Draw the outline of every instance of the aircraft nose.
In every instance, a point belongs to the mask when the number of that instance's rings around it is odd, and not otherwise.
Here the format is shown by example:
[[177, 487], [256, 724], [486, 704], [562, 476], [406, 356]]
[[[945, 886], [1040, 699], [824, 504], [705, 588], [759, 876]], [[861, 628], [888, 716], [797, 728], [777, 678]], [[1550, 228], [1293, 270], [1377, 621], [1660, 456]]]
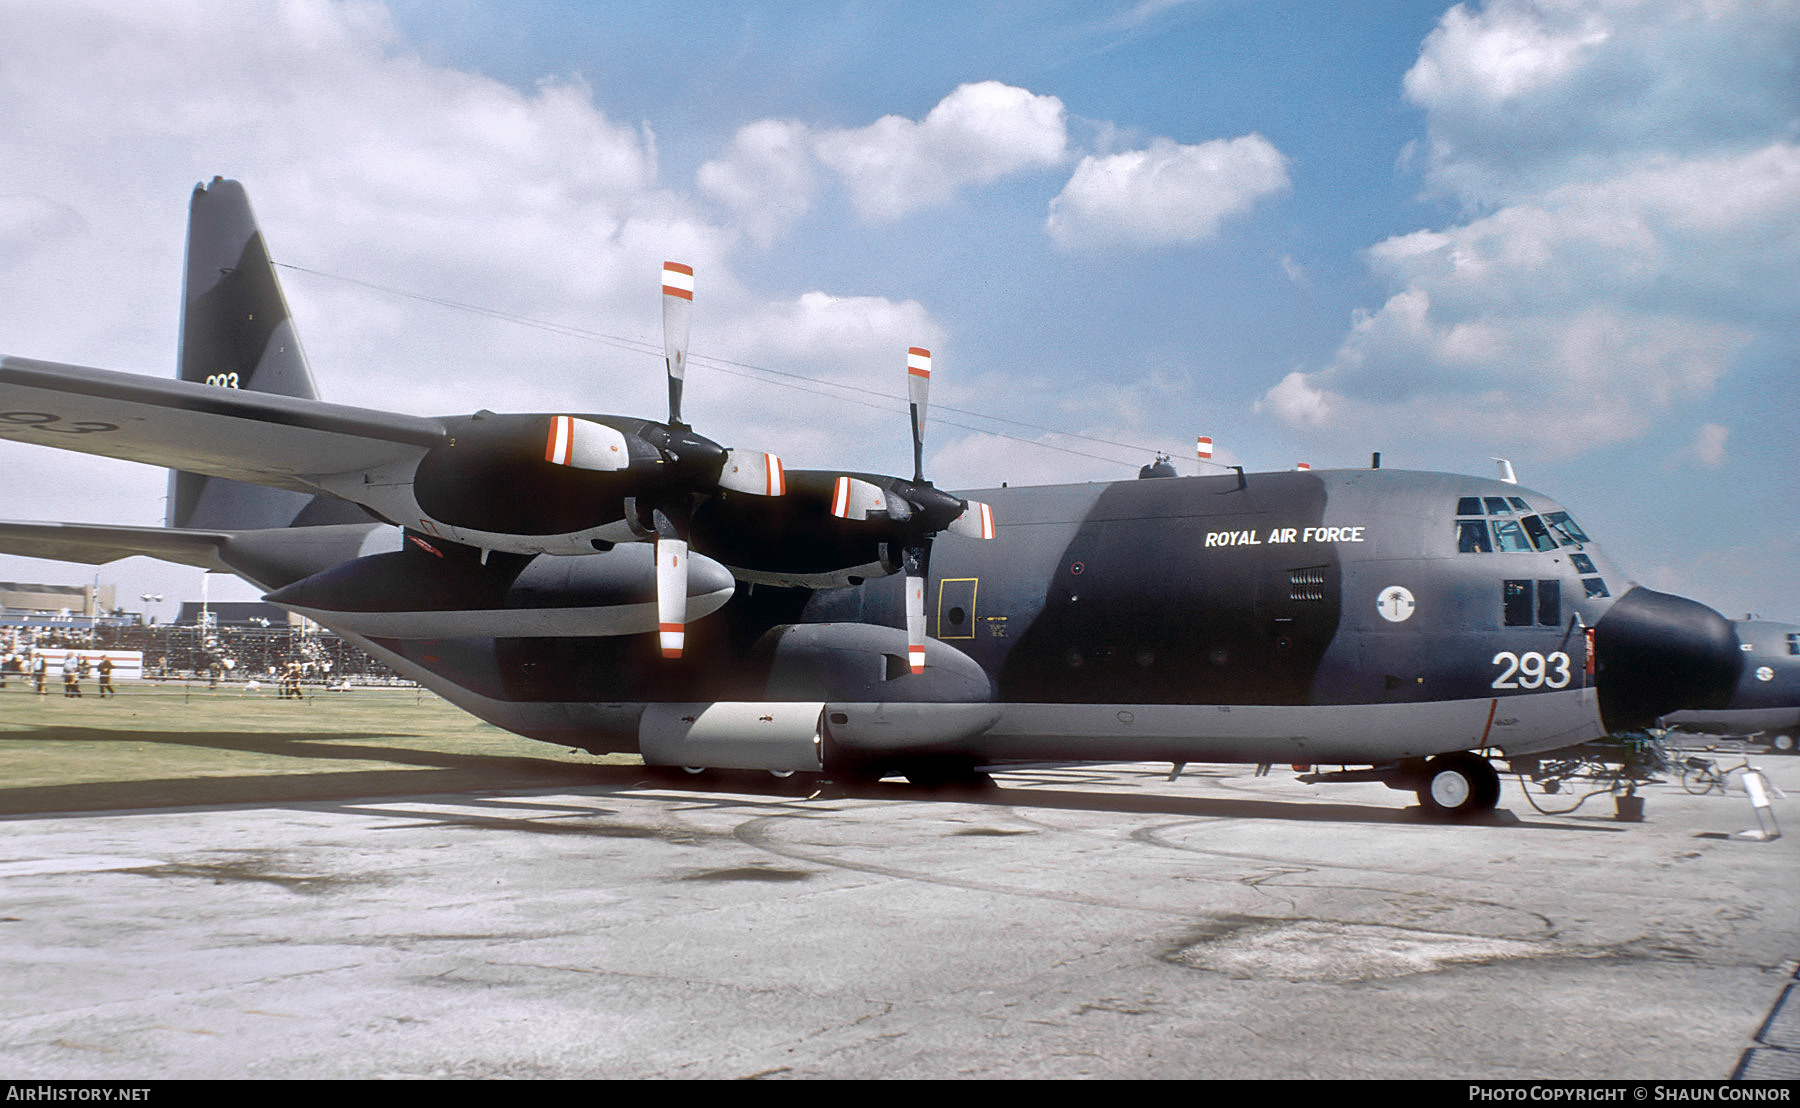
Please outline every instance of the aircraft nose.
[[1651, 727], [1660, 716], [1679, 710], [1718, 709], [1728, 706], [1743, 662], [1734, 624], [1711, 608], [1692, 600], [1635, 586], [1619, 599], [1596, 625], [1594, 643], [1596, 678], [1603, 724], [1613, 732]]

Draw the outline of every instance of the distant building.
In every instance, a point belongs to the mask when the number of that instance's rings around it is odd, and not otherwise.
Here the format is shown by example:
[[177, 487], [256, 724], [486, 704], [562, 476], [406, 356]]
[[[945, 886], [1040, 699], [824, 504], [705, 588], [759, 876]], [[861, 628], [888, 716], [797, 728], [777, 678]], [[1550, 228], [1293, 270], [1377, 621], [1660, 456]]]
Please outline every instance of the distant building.
[[[298, 628], [306, 623], [305, 619], [275, 605], [264, 602], [250, 601], [246, 602], [214, 602], [203, 605], [214, 626], [239, 628], [262, 627], [287, 628], [291, 626]], [[202, 602], [182, 602], [175, 624], [183, 626], [196, 626], [202, 622], [203, 606]]]
[[83, 622], [105, 616], [115, 608], [115, 585], [103, 585], [96, 588], [92, 585], [70, 586], [11, 582], [0, 582], [0, 615], [10, 624], [26, 623]]

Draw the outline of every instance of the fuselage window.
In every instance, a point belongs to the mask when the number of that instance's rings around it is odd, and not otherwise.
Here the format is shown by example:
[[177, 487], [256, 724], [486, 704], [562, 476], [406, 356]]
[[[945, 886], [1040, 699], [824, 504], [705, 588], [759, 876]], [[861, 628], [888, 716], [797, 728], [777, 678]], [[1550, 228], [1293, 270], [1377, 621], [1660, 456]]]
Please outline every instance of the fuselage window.
[[1460, 553], [1492, 552], [1486, 519], [1457, 520], [1457, 548]]
[[1610, 595], [1602, 577], [1581, 578], [1588, 598], [1592, 599], [1609, 597]]
[[1504, 580], [1503, 585], [1503, 618], [1505, 626], [1533, 626], [1533, 583], [1529, 580]]
[[1561, 625], [1560, 601], [1560, 582], [1556, 580], [1538, 580], [1537, 585], [1537, 621], [1540, 627], [1557, 627]]
[[1790, 656], [1800, 656], [1800, 633], [1789, 633], [1787, 636], [1788, 652]]

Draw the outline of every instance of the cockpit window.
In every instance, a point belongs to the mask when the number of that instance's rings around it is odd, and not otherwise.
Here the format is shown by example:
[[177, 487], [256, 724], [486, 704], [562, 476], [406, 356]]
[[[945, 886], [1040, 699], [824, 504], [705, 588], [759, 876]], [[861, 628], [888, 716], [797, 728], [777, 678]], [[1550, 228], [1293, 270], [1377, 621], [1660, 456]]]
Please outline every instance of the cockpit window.
[[1550, 528], [1563, 538], [1566, 545], [1583, 545], [1592, 541], [1567, 512], [1558, 512], [1546, 513], [1544, 518]]
[[1580, 547], [1591, 540], [1567, 512], [1558, 511], [1536, 516], [1524, 498], [1509, 496], [1471, 496], [1458, 497], [1456, 512], [1457, 549], [1461, 552], [1554, 552], [1561, 546]]
[[1534, 545], [1538, 551], [1547, 552], [1557, 550], [1557, 542], [1550, 534], [1540, 517], [1534, 515], [1525, 517], [1522, 522]]
[[1592, 560], [1585, 553], [1575, 553], [1570, 555], [1571, 562], [1577, 572], [1584, 574], [1594, 574], [1598, 572]]
[[1493, 527], [1497, 548], [1503, 552], [1530, 552], [1533, 548], [1520, 524], [1514, 521], [1495, 521]]
[[1492, 552], [1492, 547], [1485, 519], [1457, 520], [1457, 548], [1459, 553]]

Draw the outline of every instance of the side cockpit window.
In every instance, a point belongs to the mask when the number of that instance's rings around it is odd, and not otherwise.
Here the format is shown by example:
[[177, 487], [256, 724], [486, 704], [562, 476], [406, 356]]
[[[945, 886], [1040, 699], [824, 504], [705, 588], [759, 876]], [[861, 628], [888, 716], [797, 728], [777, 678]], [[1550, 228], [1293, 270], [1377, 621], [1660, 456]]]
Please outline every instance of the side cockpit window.
[[1548, 526], [1562, 538], [1565, 545], [1581, 546], [1592, 541], [1566, 511], [1545, 513], [1544, 519]]

